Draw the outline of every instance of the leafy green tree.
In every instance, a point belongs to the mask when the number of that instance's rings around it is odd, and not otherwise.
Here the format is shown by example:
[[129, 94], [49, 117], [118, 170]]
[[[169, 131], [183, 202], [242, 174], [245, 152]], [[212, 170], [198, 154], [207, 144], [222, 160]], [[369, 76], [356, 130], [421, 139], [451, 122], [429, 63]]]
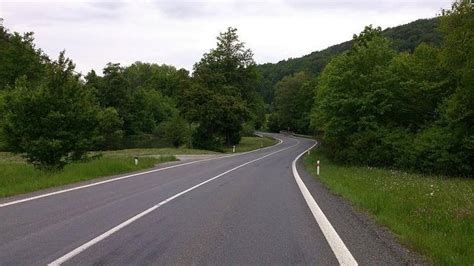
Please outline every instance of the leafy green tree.
[[430, 173], [472, 176], [474, 169], [474, 131], [473, 127], [474, 115], [474, 52], [474, 6], [468, 1], [459, 0], [454, 2], [451, 10], [445, 11], [439, 20], [443, 39], [441, 47], [437, 47], [421, 44], [411, 53], [396, 54], [388, 41], [380, 36], [380, 30], [368, 27], [353, 40], [353, 48], [332, 60], [326, 67], [317, 82], [314, 106], [311, 115], [312, 128], [324, 131], [325, 144], [331, 156], [337, 160], [345, 162], [374, 165], [393, 166]]
[[160, 92], [155, 90], [139, 89], [138, 91], [134, 92], [128, 109], [127, 109], [124, 123], [127, 130], [132, 134], [153, 133], [158, 125], [162, 122], [176, 114], [178, 112], [174, 105], [174, 103], [170, 98], [163, 96]]
[[[307, 118], [311, 109], [314, 94], [313, 89], [309, 82], [310, 78], [305, 72], [300, 72], [284, 78], [276, 84], [275, 89], [274, 111], [272, 115], [272, 123], [277, 123], [278, 130], [285, 130], [289, 129], [303, 134], [308, 133], [309, 121]], [[271, 126], [275, 129], [275, 124]]]
[[[440, 30], [443, 35], [443, 40], [438, 57], [439, 65], [443, 71], [442, 75], [435, 73], [444, 79], [444, 86], [437, 90], [436, 102], [439, 102], [436, 112], [436, 120], [419, 133], [414, 140], [412, 155], [412, 167], [426, 172], [444, 173], [442, 174], [473, 176], [474, 170], [472, 164], [474, 158], [474, 112], [474, 7], [470, 1], [458, 0], [452, 4], [451, 10], [445, 10], [440, 18]], [[428, 77], [423, 80], [430, 80]]]
[[398, 121], [398, 125], [409, 129], [413, 132], [417, 132], [425, 127], [430, 125], [440, 117], [439, 108], [446, 96], [451, 94], [452, 90], [447, 79], [447, 73], [440, 63], [440, 53], [439, 49], [425, 44], [420, 44], [412, 54], [402, 53], [395, 57], [390, 67], [390, 71], [398, 77], [399, 99], [399, 105], [398, 107], [400, 114]]
[[[209, 145], [215, 147], [220, 145], [216, 143], [222, 142], [228, 145], [239, 143], [243, 123], [250, 120], [255, 113], [263, 110], [261, 100], [256, 101], [259, 97], [256, 91], [256, 82], [258, 78], [251, 50], [245, 48], [244, 43], [240, 42], [235, 28], [228, 28], [226, 32], [220, 34], [217, 38], [217, 47], [206, 53], [200, 61], [194, 65], [193, 78], [196, 84], [184, 93], [186, 117], [199, 125], [195, 139], [195, 144], [205, 147]], [[263, 114], [253, 116], [262, 119]], [[207, 137], [210, 141], [203, 141]]]
[[81, 84], [79, 77], [73, 74], [74, 66], [72, 62], [64, 56], [64, 51], [59, 56], [58, 61], [48, 65], [46, 77], [37, 85], [31, 85], [25, 78], [18, 80], [13, 88], [6, 96], [4, 114], [3, 132], [8, 148], [14, 152], [22, 154], [29, 162], [40, 168], [51, 169], [60, 168], [69, 161], [81, 159], [87, 151], [93, 147], [99, 137], [97, 116], [100, 110], [98, 105], [92, 93]]
[[379, 165], [386, 165], [391, 163], [392, 157], [382, 147], [383, 129], [394, 125], [398, 119], [399, 113], [397, 98], [399, 94], [396, 77], [387, 69], [396, 53], [390, 46], [390, 41], [380, 36], [380, 29], [367, 27], [360, 35], [354, 37], [354, 47], [348, 52], [335, 58], [325, 69], [319, 79], [317, 91], [315, 98], [316, 103], [312, 121], [314, 129], [325, 131], [325, 142], [332, 157], [341, 161], [360, 163], [369, 163]]
[[168, 142], [172, 143], [173, 146], [177, 148], [185, 144], [190, 140], [191, 134], [188, 123], [187, 124], [186, 120], [177, 114], [175, 114], [168, 120], [162, 123], [161, 127], [162, 127], [163, 134], [165, 138]]
[[33, 33], [29, 32], [22, 35], [16, 32], [14, 33], [9, 33], [7, 29], [0, 25], [0, 90], [5, 89], [8, 85], [13, 86], [16, 80], [24, 75], [28, 82], [39, 81], [45, 73], [45, 63], [49, 60], [43, 52], [35, 47]]
[[165, 96], [174, 98], [178, 98], [182, 91], [189, 86], [190, 79], [188, 70], [183, 69], [177, 70], [175, 67], [167, 65], [161, 65], [138, 62], [135, 63], [125, 68], [124, 69], [124, 76], [131, 88], [144, 88], [157, 90]]
[[107, 149], [118, 148], [122, 142], [124, 134], [123, 129], [123, 121], [116, 110], [112, 106], [107, 108], [103, 109], [98, 113], [98, 125], [100, 134], [100, 138], [96, 147], [96, 148], [101, 149]]
[[[242, 129], [242, 125], [249, 116], [248, 111], [243, 101], [239, 100], [232, 96], [214, 92], [198, 84], [194, 84], [186, 94], [187, 100], [185, 101], [188, 105], [186, 116], [188, 120], [199, 123], [198, 129], [194, 132], [193, 145], [198, 148], [205, 148], [219, 150], [223, 142], [229, 145], [237, 144], [240, 140], [240, 133]], [[234, 88], [224, 88], [231, 92]]]
[[4, 99], [6, 95], [9, 92], [5, 91], [1, 91], [0, 89], [0, 151], [7, 151], [6, 143], [5, 143], [3, 131], [4, 126], [3, 125], [4, 122], [3, 115], [5, 112], [5, 101]]
[[453, 3], [451, 10], [446, 10], [441, 18], [440, 29], [443, 34], [443, 42], [441, 50], [441, 63], [449, 72], [449, 78], [453, 88], [452, 94], [447, 97], [441, 109], [441, 117], [435, 128], [431, 130], [433, 138], [440, 143], [447, 143], [442, 149], [433, 149], [431, 153], [435, 155], [437, 159], [430, 161], [435, 163], [435, 169], [438, 168], [440, 172], [472, 176], [474, 173], [474, 168], [472, 164], [474, 160], [474, 55], [474, 6], [471, 1], [463, 0], [458, 0]]
[[[176, 95], [180, 93], [180, 85], [181, 79], [187, 79], [187, 73], [182, 73], [171, 67], [137, 62], [129, 67], [122, 67], [118, 64], [108, 63], [103, 72], [103, 77], [99, 77], [93, 70], [86, 75], [86, 86], [94, 90], [103, 108], [112, 108], [116, 110], [123, 125], [122, 132], [126, 136], [145, 134], [152, 134], [160, 123], [169, 118], [179, 111], [176, 108], [176, 101], [169, 97], [164, 96], [162, 92], [170, 92], [175, 91]], [[163, 80], [174, 74], [173, 82]]]
[[90, 81], [94, 81], [96, 86], [98, 98], [100, 102], [102, 107], [112, 107], [116, 109], [122, 117], [126, 117], [127, 106], [131, 100], [132, 91], [128, 84], [126, 79], [123, 74], [123, 68], [117, 63], [108, 63], [103, 72], [103, 77], [98, 81], [91, 78], [96, 78], [93, 73], [90, 73]]

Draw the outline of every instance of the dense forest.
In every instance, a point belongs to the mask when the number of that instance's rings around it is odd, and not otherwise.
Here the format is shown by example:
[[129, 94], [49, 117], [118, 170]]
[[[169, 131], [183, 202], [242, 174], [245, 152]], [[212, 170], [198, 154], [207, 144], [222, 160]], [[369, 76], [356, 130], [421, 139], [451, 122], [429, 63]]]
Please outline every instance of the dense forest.
[[[273, 102], [275, 84], [284, 77], [300, 72], [304, 72], [310, 75], [316, 75], [320, 73], [333, 57], [340, 54], [345, 51], [349, 50], [352, 46], [352, 41], [348, 41], [343, 43], [331, 46], [326, 49], [309, 54], [299, 58], [292, 58], [281, 61], [275, 64], [269, 63], [258, 65], [261, 80], [259, 88], [259, 91], [267, 103]], [[381, 35], [392, 40], [392, 47], [399, 52], [412, 52], [420, 43], [427, 43], [437, 45], [441, 43], [441, 35], [437, 29], [439, 22], [439, 17], [429, 19], [422, 19], [403, 25], [383, 30]]]
[[[472, 176], [474, 172], [474, 8], [469, 1], [455, 1], [451, 10], [445, 10], [441, 16], [435, 19], [422, 21], [385, 31], [376, 27], [368, 26], [350, 42], [332, 48], [340, 51], [324, 58], [329, 61], [321, 71], [301, 66], [286, 69], [290, 74], [277, 81], [274, 86], [273, 111], [269, 120], [269, 126], [272, 131], [289, 130], [307, 134], [316, 134], [322, 141], [325, 150], [330, 158], [338, 162], [371, 166], [392, 167], [429, 173]], [[315, 53], [304, 58], [286, 61], [302, 64], [322, 53]], [[271, 67], [282, 69], [285, 63], [280, 63]], [[401, 42], [399, 38], [405, 36], [405, 42]], [[416, 25], [413, 29], [405, 28]]]
[[217, 36], [217, 47], [204, 54], [201, 60], [195, 64], [192, 76], [188, 71], [171, 66], [137, 62], [126, 67], [116, 63], [108, 63], [99, 76], [94, 70], [83, 76], [76, 72], [74, 63], [62, 52], [56, 60], [52, 60], [39, 49], [35, 47], [33, 33], [10, 33], [6, 28], [0, 27], [0, 149], [22, 154], [29, 162], [40, 168], [53, 169], [60, 168], [69, 162], [86, 159], [88, 151], [135, 147], [192, 146], [198, 148], [217, 150], [239, 143], [241, 135], [253, 133], [254, 129], [262, 126], [264, 119], [264, 104], [256, 89], [258, 77], [253, 55], [238, 38], [236, 29], [231, 28]]

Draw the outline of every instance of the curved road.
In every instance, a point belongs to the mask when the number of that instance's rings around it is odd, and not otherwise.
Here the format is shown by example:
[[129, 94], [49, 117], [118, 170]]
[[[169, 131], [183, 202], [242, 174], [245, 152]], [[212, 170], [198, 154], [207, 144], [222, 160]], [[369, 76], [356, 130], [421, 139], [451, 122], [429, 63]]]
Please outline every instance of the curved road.
[[34, 193], [0, 201], [0, 265], [35, 265], [56, 264], [87, 265], [94, 264], [121, 265], [140, 264], [300, 264], [337, 265], [341, 263], [354, 264], [407, 264], [405, 251], [357, 213], [347, 203], [332, 195], [304, 172], [299, 161], [297, 168], [311, 195], [317, 203], [352, 260], [342, 262], [338, 255], [339, 249], [332, 244], [326, 228], [314, 215], [295, 180], [292, 168], [292, 161], [315, 143], [311, 140], [275, 135], [283, 141], [278, 145], [252, 152], [188, 163], [180, 163], [173, 166], [161, 165], [151, 172], [120, 178], [114, 177], [100, 184], [84, 183], [61, 189], [73, 189], [65, 192], [59, 189]]

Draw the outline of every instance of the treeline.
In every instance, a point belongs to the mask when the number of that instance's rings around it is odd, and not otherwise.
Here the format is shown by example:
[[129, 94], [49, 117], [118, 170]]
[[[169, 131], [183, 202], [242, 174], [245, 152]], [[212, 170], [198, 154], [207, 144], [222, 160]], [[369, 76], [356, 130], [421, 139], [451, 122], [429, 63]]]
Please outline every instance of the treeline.
[[167, 65], [161, 65], [137, 62], [127, 67], [112, 63], [107, 64], [100, 75], [92, 70], [84, 76], [76, 72], [74, 63], [62, 52], [56, 60], [52, 60], [34, 45], [33, 33], [10, 33], [6, 28], [0, 26], [0, 149], [22, 154], [29, 162], [41, 168], [60, 168], [69, 162], [87, 158], [87, 151], [136, 147], [154, 147], [187, 145], [192, 147], [219, 150], [225, 146], [237, 144], [243, 134], [249, 134], [263, 125], [264, 113], [263, 101], [255, 89], [258, 78], [252, 52], [238, 39], [236, 29], [230, 28], [218, 36], [217, 47], [209, 51], [194, 67], [193, 76], [186, 70]]
[[[261, 94], [267, 103], [271, 103], [273, 101], [275, 94], [274, 88], [275, 84], [286, 76], [294, 75], [299, 72], [304, 72], [312, 76], [319, 75], [326, 65], [336, 56], [348, 50], [352, 47], [352, 40], [331, 46], [323, 50], [314, 52], [299, 58], [290, 58], [279, 62], [275, 64], [269, 63], [258, 65], [258, 69], [260, 73], [260, 81], [258, 89]], [[437, 29], [439, 22], [439, 18], [432, 18], [430, 19], [420, 19], [410, 23], [392, 28], [388, 28], [382, 31], [381, 35], [392, 40], [392, 47], [399, 52], [412, 52], [419, 44], [424, 43], [439, 45], [441, 41], [441, 35]]]
[[[299, 132], [309, 132], [317, 134], [323, 139], [323, 144], [330, 157], [339, 162], [374, 166], [393, 167], [430, 173], [438, 173], [450, 175], [473, 176], [474, 170], [474, 9], [470, 1], [461, 0], [454, 3], [451, 10], [442, 12], [438, 29], [442, 36], [442, 43], [438, 46], [422, 43], [415, 48], [413, 52], [399, 52], [395, 49], [391, 40], [383, 36], [380, 28], [366, 27], [363, 32], [353, 38], [352, 46], [349, 50], [333, 58], [319, 76], [309, 76], [301, 72], [282, 79], [275, 87], [274, 113], [270, 124], [274, 130], [290, 128]], [[311, 107], [307, 100], [310, 90], [313, 90]], [[285, 102], [285, 98], [292, 103]]]

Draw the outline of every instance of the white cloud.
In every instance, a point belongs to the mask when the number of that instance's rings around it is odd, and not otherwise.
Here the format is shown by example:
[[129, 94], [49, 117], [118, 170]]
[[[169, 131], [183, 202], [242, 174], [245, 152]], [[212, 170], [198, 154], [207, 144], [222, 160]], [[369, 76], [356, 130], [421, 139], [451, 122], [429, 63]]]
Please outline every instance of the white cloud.
[[14, 1], [0, 2], [0, 17], [5, 18], [4, 25], [14, 31], [35, 31], [37, 45], [54, 58], [61, 50], [66, 49], [67, 55], [75, 61], [78, 69], [84, 73], [92, 68], [99, 72], [107, 62], [119, 62], [126, 65], [138, 60], [147, 62], [164, 63], [186, 68], [191, 70], [193, 63], [199, 60], [204, 52], [215, 46], [215, 37], [228, 26], [237, 27], [242, 40], [253, 50], [257, 63], [274, 62], [291, 57], [298, 57], [350, 39], [354, 33], [360, 32], [364, 26], [370, 24], [385, 27], [396, 26], [421, 18], [433, 17], [443, 8], [449, 8], [450, 0], [377, 1], [355, 0], [292, 1], [288, 0], [274, 1], [111, 1]]

